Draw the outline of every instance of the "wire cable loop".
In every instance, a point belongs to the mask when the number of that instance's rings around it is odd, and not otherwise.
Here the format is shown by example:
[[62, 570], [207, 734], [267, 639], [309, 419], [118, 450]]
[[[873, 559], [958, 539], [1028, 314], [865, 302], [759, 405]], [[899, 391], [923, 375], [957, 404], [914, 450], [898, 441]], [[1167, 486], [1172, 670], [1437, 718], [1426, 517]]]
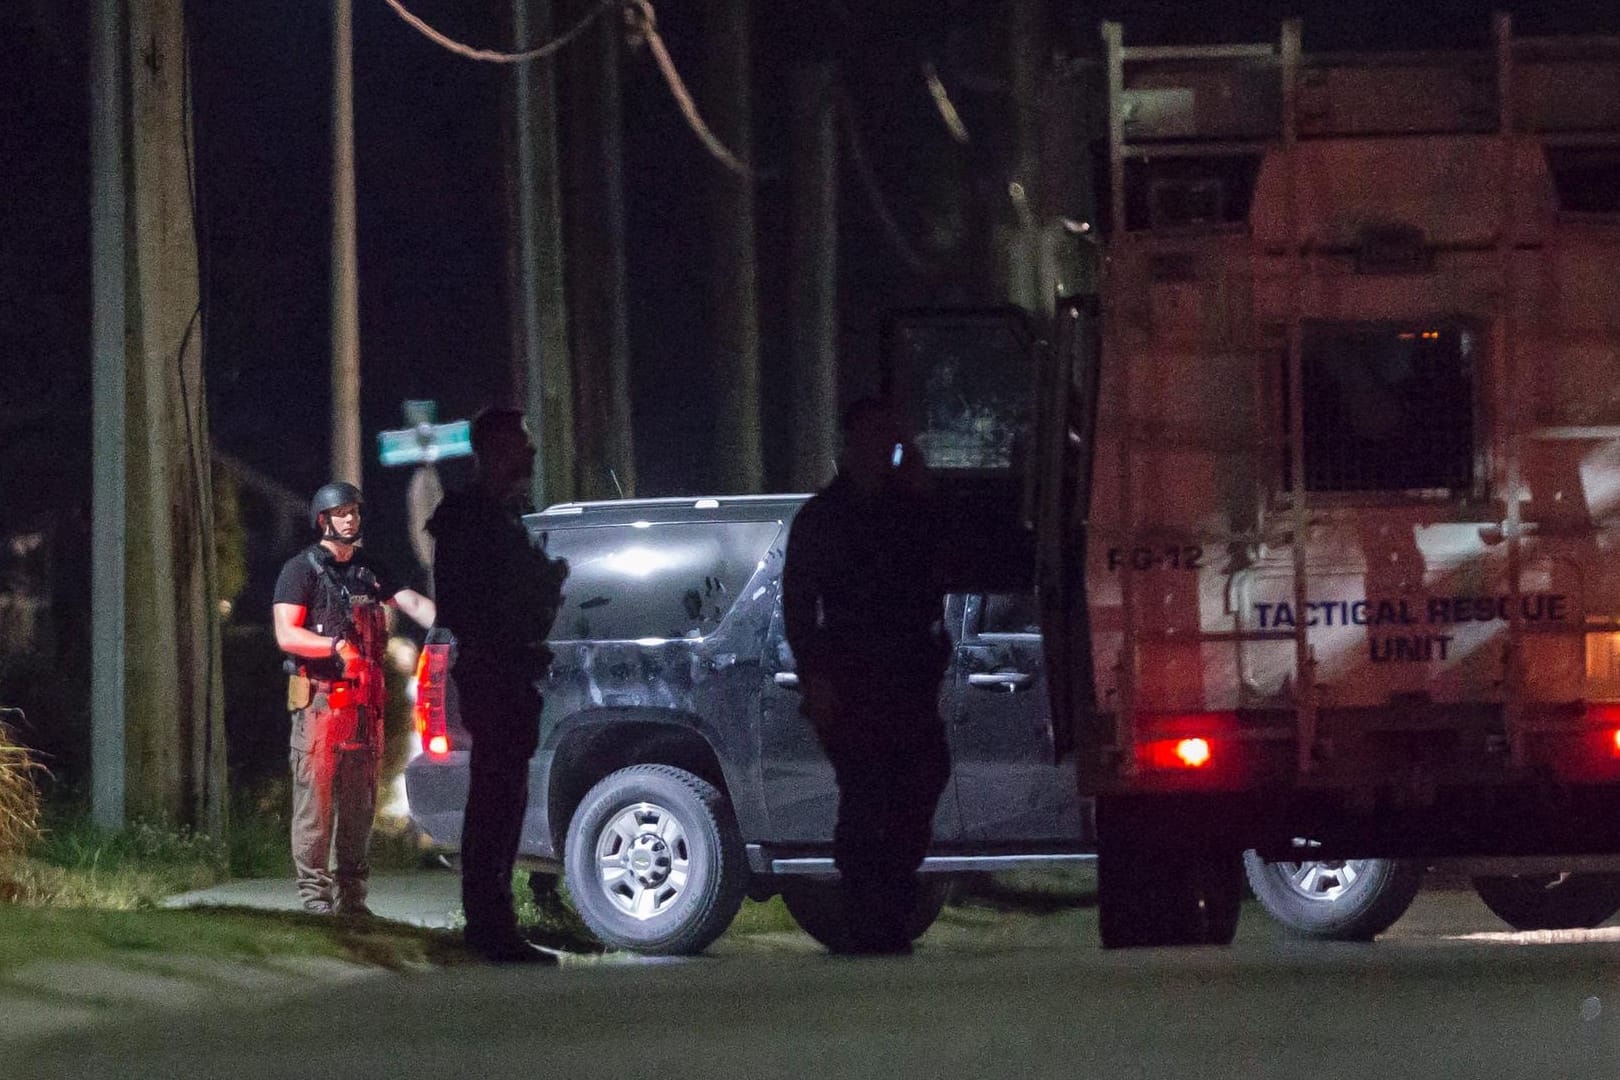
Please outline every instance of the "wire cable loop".
[[401, 0], [385, 0], [386, 4], [403, 20], [434, 43], [467, 59], [498, 64], [515, 64], [546, 58], [565, 48], [611, 8], [618, 7], [623, 11], [630, 47], [646, 44], [687, 124], [708, 152], [727, 169], [747, 180], [757, 181], [761, 178], [750, 165], [735, 154], [715, 135], [703, 120], [656, 26], [656, 16], [650, 0], [603, 0], [565, 33], [538, 47], [516, 52], [478, 48], [449, 37], [406, 8]]
[[571, 28], [556, 38], [539, 46], [518, 52], [511, 52], [480, 48], [450, 38], [407, 9], [400, 0], [385, 0], [388, 6], [404, 21], [430, 40], [448, 50], [469, 59], [498, 64], [515, 64], [546, 58], [565, 48], [610, 9], [623, 6], [625, 0], [602, 0]]

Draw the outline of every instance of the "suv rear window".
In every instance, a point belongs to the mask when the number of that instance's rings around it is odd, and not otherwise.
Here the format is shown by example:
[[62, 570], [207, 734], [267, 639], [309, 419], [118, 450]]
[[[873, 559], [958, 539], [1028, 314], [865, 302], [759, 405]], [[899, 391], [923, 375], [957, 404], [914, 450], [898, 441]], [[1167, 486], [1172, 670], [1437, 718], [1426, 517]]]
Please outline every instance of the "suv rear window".
[[693, 639], [707, 636], [719, 626], [758, 569], [782, 528], [779, 522], [646, 523], [547, 529], [547, 552], [568, 559], [571, 571], [564, 589], [564, 602], [551, 636], [554, 641], [598, 640]]

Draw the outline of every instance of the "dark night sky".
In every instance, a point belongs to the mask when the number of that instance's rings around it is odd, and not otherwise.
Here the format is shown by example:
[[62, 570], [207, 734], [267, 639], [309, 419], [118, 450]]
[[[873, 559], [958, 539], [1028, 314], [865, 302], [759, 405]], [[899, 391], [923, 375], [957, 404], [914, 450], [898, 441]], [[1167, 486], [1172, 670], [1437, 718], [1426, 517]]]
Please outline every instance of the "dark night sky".
[[[199, 163], [207, 255], [208, 373], [212, 430], [226, 448], [302, 493], [326, 479], [329, 26], [323, 5], [213, 0], [192, 5]], [[365, 449], [373, 457], [377, 430], [398, 425], [402, 398], [437, 398], [444, 417], [466, 416], [502, 389], [508, 357], [501, 124], [503, 69], [448, 55], [401, 23], [380, 0], [354, 0]], [[0, 411], [51, 401], [48, 419], [0, 430], [0, 507], [76, 506], [82, 516], [89, 477], [85, 0], [25, 0], [0, 12], [0, 361]], [[790, 6], [758, 0], [755, 159], [779, 174], [758, 191], [766, 386], [779, 379], [787, 345], [784, 334], [786, 224], [784, 72], [791, 57], [813, 48], [832, 51], [862, 112], [869, 152], [905, 228], [921, 236], [930, 165], [951, 152], [915, 73], [917, 60], [938, 51], [961, 67], [999, 77], [998, 6], [982, 0], [831, 0]], [[625, 63], [625, 166], [635, 434], [642, 495], [700, 491], [710, 478], [704, 457], [708, 262], [701, 189], [716, 169], [681, 123], [647, 55], [631, 54]], [[1129, 42], [1271, 40], [1283, 15], [1303, 14], [1307, 50], [1483, 42], [1489, 35], [1488, 2], [1186, 3], [1178, 0], [1051, 3], [1063, 52], [1093, 53], [1100, 18], [1122, 18]], [[861, 391], [882, 307], [975, 295], [972, 280], [932, 286], [912, 276], [883, 242], [860, 188], [846, 180], [841, 191], [847, 391]], [[1512, 3], [1519, 32], [1620, 30], [1620, 14], [1584, 3]], [[500, 42], [500, 4], [413, 0], [414, 9], [452, 35], [486, 45]], [[663, 0], [659, 26], [702, 103], [699, 8], [695, 0]], [[403, 473], [367, 464], [374, 536], [402, 559]], [[993, 184], [1000, 103], [993, 93], [961, 89], [958, 100], [984, 144], [969, 165]], [[782, 429], [787, 404], [767, 390], [767, 431]], [[774, 436], [767, 444], [768, 475], [779, 480], [785, 448]]]

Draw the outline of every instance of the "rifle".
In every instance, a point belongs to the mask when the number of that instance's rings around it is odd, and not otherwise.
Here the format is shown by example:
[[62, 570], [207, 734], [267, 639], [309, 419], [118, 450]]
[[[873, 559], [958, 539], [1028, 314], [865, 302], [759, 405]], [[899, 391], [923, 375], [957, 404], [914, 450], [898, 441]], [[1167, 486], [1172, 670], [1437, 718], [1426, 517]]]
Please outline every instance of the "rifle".
[[380, 742], [386, 698], [385, 676], [380, 661], [386, 647], [386, 616], [381, 603], [372, 597], [350, 595], [343, 625], [336, 636], [354, 646], [357, 654], [352, 692], [333, 696], [332, 705], [337, 708], [356, 707], [357, 721], [352, 739], [337, 739], [338, 749], [353, 750]]

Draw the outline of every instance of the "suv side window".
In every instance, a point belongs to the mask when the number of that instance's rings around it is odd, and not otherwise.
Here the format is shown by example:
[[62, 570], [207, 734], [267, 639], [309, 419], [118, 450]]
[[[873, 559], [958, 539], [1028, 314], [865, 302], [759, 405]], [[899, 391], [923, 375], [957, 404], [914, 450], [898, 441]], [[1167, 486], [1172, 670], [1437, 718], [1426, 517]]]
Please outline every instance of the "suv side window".
[[969, 628], [978, 636], [1038, 635], [1040, 631], [1038, 611], [1034, 594], [1030, 592], [994, 593], [981, 595], [976, 606], [976, 625]]
[[552, 641], [623, 641], [696, 639], [708, 636], [718, 628], [759, 569], [781, 529], [780, 522], [680, 522], [552, 528], [546, 530], [546, 552], [568, 559], [571, 566], [561, 608], [552, 635]]

